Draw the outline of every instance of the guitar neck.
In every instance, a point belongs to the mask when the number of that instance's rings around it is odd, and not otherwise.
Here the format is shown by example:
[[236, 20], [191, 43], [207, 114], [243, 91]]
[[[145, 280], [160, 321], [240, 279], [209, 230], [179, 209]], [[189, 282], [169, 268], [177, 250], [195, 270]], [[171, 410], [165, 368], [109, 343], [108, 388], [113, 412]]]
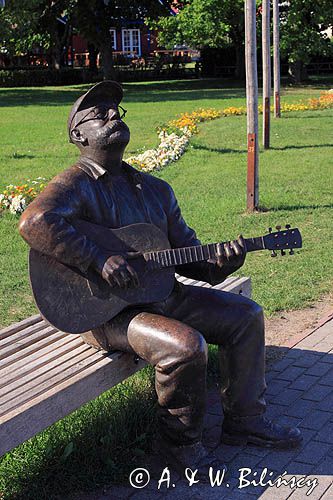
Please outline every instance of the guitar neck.
[[[148, 252], [142, 254], [147, 262], [152, 262], [162, 268], [166, 267], [170, 267], [204, 261], [216, 258], [218, 244], [223, 245], [228, 242], [222, 242], [220, 243], [215, 243], [179, 248], [162, 250], [158, 251]], [[254, 238], [249, 238], [245, 239], [246, 250], [249, 252], [266, 249], [265, 248], [263, 237], [258, 237]]]

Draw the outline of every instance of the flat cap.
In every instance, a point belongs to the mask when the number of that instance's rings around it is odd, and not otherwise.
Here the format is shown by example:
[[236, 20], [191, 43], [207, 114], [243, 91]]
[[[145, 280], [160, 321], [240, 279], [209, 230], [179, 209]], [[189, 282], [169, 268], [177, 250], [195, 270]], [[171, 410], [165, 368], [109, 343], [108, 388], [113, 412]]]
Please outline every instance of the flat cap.
[[104, 99], [108, 97], [114, 100], [118, 106], [123, 97], [123, 91], [121, 86], [118, 82], [109, 80], [105, 80], [98, 83], [93, 86], [84, 94], [77, 99], [73, 105], [70, 112], [67, 124], [69, 137], [71, 142], [71, 138], [70, 134], [73, 127], [75, 115], [80, 111], [87, 109], [96, 105], [100, 102], [100, 99]]

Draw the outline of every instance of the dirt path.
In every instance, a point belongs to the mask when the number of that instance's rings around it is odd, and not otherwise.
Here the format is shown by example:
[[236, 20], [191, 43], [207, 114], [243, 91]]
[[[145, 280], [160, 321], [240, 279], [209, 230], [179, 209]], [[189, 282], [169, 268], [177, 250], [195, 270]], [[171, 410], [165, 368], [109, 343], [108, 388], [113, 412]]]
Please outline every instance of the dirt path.
[[266, 334], [267, 358], [268, 366], [277, 359], [282, 358], [285, 351], [279, 348], [285, 345], [291, 338], [316, 328], [321, 319], [328, 314], [333, 312], [333, 294], [321, 298], [321, 300], [312, 305], [300, 310], [290, 311], [282, 311], [276, 314], [272, 317], [265, 320], [266, 330]]

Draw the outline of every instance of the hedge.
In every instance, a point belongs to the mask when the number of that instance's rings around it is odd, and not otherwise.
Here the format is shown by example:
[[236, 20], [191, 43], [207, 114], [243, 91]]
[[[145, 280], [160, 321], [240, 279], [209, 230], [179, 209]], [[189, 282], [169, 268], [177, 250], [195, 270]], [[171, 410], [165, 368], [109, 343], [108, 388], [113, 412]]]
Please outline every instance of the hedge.
[[0, 87], [15, 87], [57, 85], [68, 85], [86, 83], [93, 83], [101, 80], [102, 78], [100, 74], [91, 71], [87, 69], [83, 69], [61, 68], [60, 70], [50, 69], [4, 69], [0, 70]]

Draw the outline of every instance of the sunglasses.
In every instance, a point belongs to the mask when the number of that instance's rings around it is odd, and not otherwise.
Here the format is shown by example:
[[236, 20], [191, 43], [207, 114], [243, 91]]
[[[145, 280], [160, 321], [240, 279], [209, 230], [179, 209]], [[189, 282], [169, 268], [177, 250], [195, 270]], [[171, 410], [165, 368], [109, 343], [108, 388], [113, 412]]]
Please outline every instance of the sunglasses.
[[[108, 118], [110, 107], [104, 106], [97, 106], [91, 110], [85, 115], [76, 123], [74, 125], [71, 129], [75, 128], [81, 124], [91, 120], [105, 120]], [[113, 119], [123, 119], [125, 116], [127, 112], [128, 111], [121, 106], [119, 104], [117, 107], [118, 111], [118, 115]]]

